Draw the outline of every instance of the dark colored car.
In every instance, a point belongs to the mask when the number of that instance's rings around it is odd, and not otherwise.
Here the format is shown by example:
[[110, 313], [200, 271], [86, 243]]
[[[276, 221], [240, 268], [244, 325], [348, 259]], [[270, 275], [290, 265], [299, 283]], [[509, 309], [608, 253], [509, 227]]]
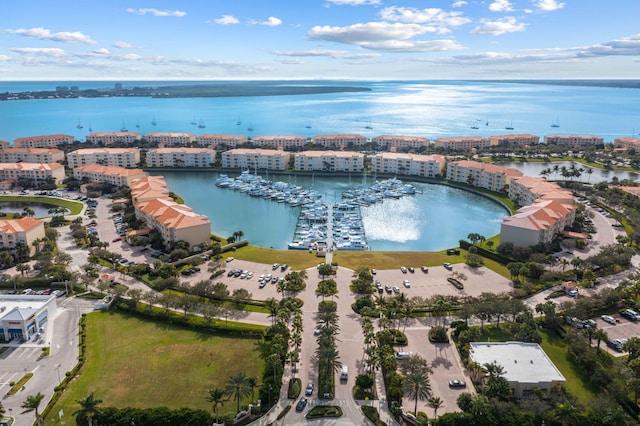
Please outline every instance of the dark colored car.
[[296, 405], [296, 411], [301, 412], [299, 411], [303, 411], [307, 404], [307, 399], [306, 397], [302, 397], [298, 402]]
[[462, 380], [455, 379], [449, 381], [449, 386], [452, 388], [462, 388], [466, 387], [466, 383]]
[[312, 383], [309, 383], [306, 388], [305, 393], [306, 396], [311, 396], [313, 394], [313, 390], [314, 386]]

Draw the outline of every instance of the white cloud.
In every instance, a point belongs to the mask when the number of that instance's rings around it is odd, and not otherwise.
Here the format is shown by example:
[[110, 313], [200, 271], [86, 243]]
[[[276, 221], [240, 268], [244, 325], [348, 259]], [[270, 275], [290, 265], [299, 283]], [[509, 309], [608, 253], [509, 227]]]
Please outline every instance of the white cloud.
[[177, 10], [161, 10], [153, 8], [137, 8], [139, 9], [131, 8], [126, 9], [127, 12], [142, 15], [150, 14], [157, 17], [184, 17], [186, 14], [186, 12]]
[[22, 54], [52, 57], [60, 58], [66, 56], [65, 50], [57, 48], [11, 48], [10, 50], [14, 52]]
[[383, 20], [407, 23], [426, 24], [437, 25], [441, 27], [457, 27], [471, 22], [471, 19], [464, 17], [461, 12], [447, 12], [437, 8], [428, 8], [422, 9], [399, 7], [393, 6], [381, 10], [379, 14]]
[[515, 10], [509, 0], [495, 0], [494, 2], [489, 5], [489, 10], [495, 12], [511, 12]]
[[516, 18], [512, 17], [506, 17], [497, 21], [481, 20], [481, 25], [477, 26], [470, 34], [477, 35], [491, 35], [496, 36], [514, 32], [524, 31], [526, 27], [526, 24], [517, 22]]
[[592, 56], [635, 56], [640, 55], [640, 34], [635, 35], [630, 37], [626, 37], [618, 40], [614, 40], [603, 43], [585, 47], [574, 48], [573, 50], [577, 51], [579, 56], [583, 57]]
[[276, 61], [283, 64], [290, 65], [300, 65], [305, 63], [303, 60], [295, 58], [290, 58], [288, 59], [277, 59]]
[[358, 59], [378, 57], [381, 55], [377, 53], [353, 53], [342, 50], [318, 49], [310, 49], [312, 50], [289, 51], [277, 50], [270, 52], [273, 54], [278, 56], [301, 57], [328, 57], [336, 59]]
[[556, 0], [538, 0], [534, 1], [534, 6], [536, 6], [539, 10], [546, 11], [554, 11], [563, 8], [565, 5], [565, 3], [561, 3]]
[[93, 40], [88, 36], [79, 32], [62, 32], [52, 33], [49, 29], [38, 27], [34, 28], [28, 29], [17, 29], [13, 30], [11, 29], [3, 30], [7, 33], [21, 35], [27, 37], [44, 40], [50, 40], [60, 42], [78, 42], [88, 44], [96, 44], [96, 41]]
[[359, 45], [364, 48], [381, 51], [394, 52], [426, 52], [447, 51], [464, 49], [464, 47], [455, 41], [451, 40], [414, 41], [396, 40], [387, 40], [385, 41], [378, 41], [362, 43]]
[[366, 5], [376, 5], [381, 4], [381, 0], [326, 0], [330, 3], [338, 5], [349, 5], [353, 6]]
[[213, 20], [212, 22], [219, 25], [225, 25], [238, 24], [239, 20], [235, 17], [231, 15], [224, 15], [221, 17]]
[[100, 48], [95, 50], [91, 53], [93, 53], [99, 56], [106, 56], [111, 54], [111, 53], [108, 49], [104, 48]]
[[11, 59], [11, 57], [4, 55], [0, 55], [0, 61], [7, 61]]
[[379, 22], [369, 22], [371, 23], [357, 24], [345, 27], [316, 26], [311, 29], [308, 34], [309, 38], [348, 44], [359, 44], [367, 42], [398, 40], [405, 40], [429, 32], [434, 32], [434, 29], [416, 24], [390, 23]]
[[112, 46], [121, 49], [125, 49], [134, 48], [135, 46], [130, 43], [121, 41], [117, 41], [113, 43]]
[[468, 4], [466, 1], [462, 0], [457, 0], [459, 1], [455, 1], [452, 5], [452, 7], [456, 8], [464, 6]]
[[282, 24], [282, 20], [279, 19], [275, 17], [269, 17], [268, 20], [260, 23], [262, 25], [269, 26], [273, 27], [278, 26]]

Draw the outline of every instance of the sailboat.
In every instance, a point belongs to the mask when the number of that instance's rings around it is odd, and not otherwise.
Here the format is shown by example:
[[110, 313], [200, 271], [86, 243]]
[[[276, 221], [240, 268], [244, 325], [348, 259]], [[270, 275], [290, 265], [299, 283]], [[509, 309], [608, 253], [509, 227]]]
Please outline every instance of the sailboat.
[[558, 118], [556, 116], [556, 119], [551, 125], [552, 128], [556, 128], [560, 127]]
[[247, 127], [247, 131], [252, 132], [254, 131], [254, 129], [251, 123], [250, 122], [248, 129]]
[[513, 127], [512, 120], [509, 125], [504, 128], [507, 130], [512, 130], [515, 128]]
[[80, 121], [79, 117], [78, 119], [78, 123], [76, 127], [78, 129], [82, 129], [83, 127], [83, 126]]
[[201, 119], [199, 125], [198, 123], [198, 128], [205, 128], [206, 126], [202, 120]]
[[239, 126], [243, 123], [242, 122], [240, 119], [239, 117], [236, 123], [237, 126]]
[[311, 129], [312, 127], [309, 122], [305, 127], [307, 129]]
[[365, 127], [365, 129], [370, 130], [374, 129], [373, 128], [371, 125], [371, 121], [369, 121], [369, 122]]
[[136, 126], [136, 128], [139, 128], [140, 126], [139, 121], [137, 121]]
[[92, 132], [92, 127], [91, 122], [90, 120], [88, 131], [91, 132]]
[[488, 126], [489, 125], [489, 121], [487, 116], [485, 123], [485, 126]]
[[128, 131], [125, 124], [124, 119], [123, 121], [123, 125], [121, 129], [121, 132], [128, 132]]
[[472, 123], [471, 128], [472, 129], [479, 129], [479, 127], [477, 123], [478, 120], [475, 121], [477, 122]]
[[197, 125], [197, 123], [195, 117], [194, 117], [190, 124], [193, 125]]
[[154, 127], [157, 123], [154, 115], [152, 122], [151, 123]]

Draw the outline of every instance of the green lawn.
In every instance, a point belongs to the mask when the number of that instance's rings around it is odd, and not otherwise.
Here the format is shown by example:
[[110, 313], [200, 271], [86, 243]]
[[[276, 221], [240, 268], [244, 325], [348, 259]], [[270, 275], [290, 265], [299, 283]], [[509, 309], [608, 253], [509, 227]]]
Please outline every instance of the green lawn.
[[230, 251], [224, 254], [224, 258], [232, 257], [243, 260], [266, 264], [280, 263], [289, 265], [289, 270], [303, 270], [315, 266], [325, 260], [317, 257], [315, 252], [311, 253], [305, 250], [277, 250], [249, 245], [244, 247], [240, 248], [235, 251]]
[[[224, 388], [228, 378], [236, 372], [243, 372], [248, 376], [260, 379], [264, 366], [255, 349], [256, 339], [222, 337], [198, 332], [115, 313], [92, 313], [87, 316], [87, 359], [78, 376], [69, 386], [53, 409], [47, 424], [71, 424], [71, 414], [79, 408], [75, 401], [95, 392], [95, 397], [103, 400], [102, 406], [124, 407], [129, 406], [144, 408], [163, 406], [174, 408], [185, 407], [212, 410], [205, 399], [208, 389], [216, 387]], [[220, 408], [220, 413], [235, 412], [236, 404], [229, 402]], [[56, 420], [61, 408], [64, 412], [63, 421]], [[250, 402], [248, 397], [244, 404]]]

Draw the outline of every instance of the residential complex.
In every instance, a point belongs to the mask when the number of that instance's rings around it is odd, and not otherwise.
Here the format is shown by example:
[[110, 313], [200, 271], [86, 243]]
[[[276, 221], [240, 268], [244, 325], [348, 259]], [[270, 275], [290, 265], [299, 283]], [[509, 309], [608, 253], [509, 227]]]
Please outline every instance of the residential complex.
[[160, 148], [149, 150], [146, 156], [146, 162], [148, 167], [194, 167], [198, 168], [207, 167], [212, 167], [215, 161], [216, 151], [208, 148], [194, 148], [177, 147], [173, 148]]
[[507, 147], [522, 146], [526, 146], [537, 145], [540, 141], [540, 137], [535, 135], [529, 134], [508, 134], [504, 135], [497, 135], [489, 137], [489, 146], [502, 146]]
[[544, 137], [544, 143], [549, 144], [562, 145], [575, 146], [573, 147], [584, 146], [589, 146], [600, 145], [604, 143], [604, 139], [598, 136], [585, 134], [551, 134]]
[[14, 219], [0, 220], [0, 249], [14, 249], [17, 244], [23, 244], [29, 248], [31, 256], [36, 250], [33, 244], [35, 240], [42, 240], [45, 236], [44, 221], [30, 217], [25, 217], [20, 219]]
[[178, 241], [186, 241], [192, 249], [200, 244], [210, 244], [211, 229], [209, 220], [206, 216], [195, 213], [192, 209], [185, 205], [179, 204], [170, 199], [163, 198], [144, 201], [135, 204], [135, 213], [137, 218], [143, 221], [150, 227], [159, 231], [165, 243], [169, 245]]
[[30, 163], [23, 162], [19, 163], [0, 163], [0, 180], [30, 179], [36, 181], [44, 181], [50, 178], [53, 178], [56, 184], [62, 183], [65, 177], [65, 167], [58, 163]]
[[63, 151], [55, 148], [8, 148], [0, 150], [0, 162], [5, 163], [27, 162], [32, 163], [55, 163], [64, 161], [65, 156]]
[[74, 141], [74, 137], [70, 135], [60, 134], [50, 135], [34, 136], [15, 139], [13, 144], [15, 148], [54, 148], [63, 144], [72, 144]]
[[206, 146], [211, 148], [226, 147], [231, 148], [235, 148], [240, 145], [247, 144], [249, 141], [246, 136], [233, 135], [221, 134], [205, 134], [197, 137], [197, 144], [201, 146]]
[[81, 181], [85, 180], [90, 182], [101, 183], [109, 183], [118, 186], [128, 186], [135, 180], [147, 176], [141, 169], [128, 169], [117, 166], [105, 166], [98, 164], [88, 164], [83, 166], [77, 167], [72, 171], [75, 178]]
[[180, 146], [189, 145], [196, 142], [197, 138], [195, 134], [190, 133], [168, 132], [152, 132], [144, 135], [144, 139], [149, 142], [158, 143], [160, 147], [165, 147]]
[[561, 188], [558, 184], [539, 177], [522, 176], [520, 177], [514, 177], [511, 181], [509, 187], [509, 197], [521, 206], [525, 206], [531, 204], [536, 200], [540, 199], [545, 200], [549, 200], [553, 199], [568, 202], [572, 202], [574, 198], [572, 192]]
[[501, 226], [500, 244], [512, 243], [517, 246], [522, 246], [526, 247], [541, 244], [549, 243], [554, 239], [556, 235], [563, 231], [565, 227], [569, 226], [575, 221], [575, 206], [573, 203], [554, 200], [537, 200], [533, 204], [520, 208], [515, 215], [503, 219]]
[[566, 382], [564, 377], [542, 349], [537, 343], [510, 342], [471, 342], [469, 355], [471, 360], [479, 365], [496, 364], [502, 367], [504, 372], [504, 377], [509, 384], [511, 395], [518, 398], [530, 396], [538, 389], [548, 395], [553, 391], [560, 392], [561, 388]]
[[68, 165], [73, 168], [90, 164], [99, 164], [108, 166], [129, 167], [136, 167], [140, 161], [140, 150], [136, 148], [90, 148], [86, 149], [80, 149], [70, 152], [67, 156]]
[[132, 181], [130, 184], [131, 195], [134, 205], [139, 202], [163, 198], [169, 199], [170, 197], [168, 189], [164, 177], [160, 176], [145, 176], [145, 177]]
[[614, 141], [614, 147], [616, 148], [629, 150], [632, 149], [636, 149], [636, 150], [640, 148], [640, 139], [629, 137], [626, 137], [622, 138], [616, 138]]
[[0, 141], [0, 150], [8, 149], [10, 146], [11, 145], [10, 142], [5, 141], [1, 140]]
[[324, 135], [316, 135], [311, 140], [312, 143], [318, 145], [331, 149], [336, 149], [355, 148], [363, 146], [367, 141], [366, 137], [358, 134], [328, 134]]
[[376, 144], [378, 148], [385, 148], [391, 151], [394, 151], [398, 149], [418, 149], [430, 146], [429, 145], [429, 139], [421, 137], [407, 136], [381, 135], [371, 139], [372, 142]]
[[325, 171], [348, 172], [363, 172], [365, 154], [361, 153], [348, 151], [304, 151], [295, 154], [294, 167], [295, 171]]
[[228, 168], [247, 169], [286, 170], [291, 154], [288, 152], [280, 150], [254, 149], [244, 148], [237, 148], [222, 153], [222, 168]]
[[522, 176], [522, 172], [515, 169], [501, 167], [493, 164], [467, 160], [452, 162], [448, 163], [446, 177], [448, 181], [463, 183], [497, 192], [504, 190], [507, 186], [512, 178]]
[[287, 149], [301, 149], [309, 142], [304, 136], [259, 136], [252, 139], [253, 145], [258, 148]]
[[490, 146], [490, 140], [480, 136], [461, 136], [457, 137], [439, 138], [435, 140], [435, 148], [440, 148], [451, 151], [465, 151], [473, 149], [478, 149], [485, 148]]
[[440, 155], [424, 155], [390, 152], [376, 154], [371, 158], [372, 162], [372, 171], [375, 173], [382, 173], [412, 176], [433, 177], [438, 177], [443, 175], [446, 162], [445, 157]]
[[125, 143], [129, 144], [134, 143], [140, 140], [141, 138], [140, 134], [135, 132], [93, 132], [95, 133], [87, 134], [86, 141], [91, 143], [109, 145], [115, 143]]

